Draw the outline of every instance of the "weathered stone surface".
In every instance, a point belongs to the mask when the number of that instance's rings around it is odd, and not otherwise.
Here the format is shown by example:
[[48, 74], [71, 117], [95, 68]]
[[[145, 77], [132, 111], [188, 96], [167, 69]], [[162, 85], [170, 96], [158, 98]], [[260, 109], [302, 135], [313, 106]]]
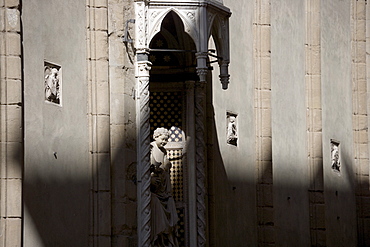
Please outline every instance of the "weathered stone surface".
[[5, 122], [6, 126], [6, 139], [3, 141], [12, 142], [17, 142], [21, 143], [23, 139], [22, 132], [22, 109], [20, 106], [16, 105], [11, 105], [7, 106], [3, 105], [1, 106], [0, 107], [0, 112], [2, 119], [4, 125]]
[[6, 31], [11, 32], [20, 32], [20, 14], [19, 10], [15, 9], [11, 9], [9, 8], [5, 10], [6, 20], [5, 27]]
[[5, 80], [1, 80], [1, 88], [5, 89], [0, 91], [0, 96], [1, 94], [0, 100], [1, 104], [18, 104], [20, 105], [22, 101], [22, 82], [19, 80], [13, 80], [9, 79], [7, 80], [3, 79]]
[[99, 176], [98, 177], [99, 190], [102, 191], [110, 191], [111, 189], [111, 158], [110, 154], [106, 153], [102, 153], [104, 154], [97, 154], [98, 158], [97, 159], [98, 161], [97, 166]]
[[11, 8], [18, 7], [20, 3], [20, 1], [18, 0], [5, 0], [5, 6], [9, 8]]
[[9, 217], [21, 217], [22, 215], [22, 202], [21, 204], [22, 196], [22, 181], [19, 179], [5, 179], [7, 180], [3, 181], [2, 185], [6, 186], [6, 210], [4, 216]]
[[9, 218], [3, 221], [5, 221], [5, 228], [1, 228], [4, 229], [5, 229], [5, 234], [0, 235], [3, 236], [5, 236], [5, 242], [4, 246], [9, 246], [20, 247], [22, 242], [22, 238], [20, 234], [19, 233], [21, 232], [22, 228], [22, 220], [18, 218]]
[[5, 64], [6, 72], [6, 77], [10, 79], [16, 79], [20, 80], [22, 75], [21, 64], [21, 58], [17, 56], [8, 56], [4, 61], [6, 65]]
[[110, 146], [110, 130], [109, 128], [110, 124], [110, 120], [109, 116], [100, 115], [96, 117], [97, 123], [97, 131], [98, 145], [98, 149], [97, 151], [101, 153], [102, 152], [109, 152]]
[[3, 179], [11, 178], [12, 179], [21, 179], [22, 177], [23, 156], [23, 152], [22, 143], [17, 143], [13, 142], [9, 143], [4, 143], [4, 142], [0, 144], [0, 159], [2, 166], [1, 164], [0, 171], [0, 178]]
[[94, 24], [93, 29], [102, 31], [106, 31], [108, 27], [108, 12], [107, 8], [94, 8], [96, 9], [92, 9], [89, 11], [93, 11], [94, 20]]
[[262, 127], [261, 125], [262, 131], [262, 136], [267, 137], [271, 137], [271, 109], [263, 109], [261, 114], [262, 116]]

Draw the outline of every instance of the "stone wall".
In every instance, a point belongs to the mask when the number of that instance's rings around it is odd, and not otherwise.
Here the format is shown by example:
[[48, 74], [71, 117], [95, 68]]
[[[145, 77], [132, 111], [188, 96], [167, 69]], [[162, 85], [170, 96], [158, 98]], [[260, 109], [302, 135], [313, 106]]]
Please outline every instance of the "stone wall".
[[[353, 114], [352, 93], [352, 62], [351, 39], [352, 35], [351, 10], [352, 1], [321, 1], [321, 81], [322, 88], [322, 141], [324, 185], [326, 244], [330, 246], [339, 245], [355, 246], [357, 244], [356, 221], [355, 182], [355, 176], [356, 166], [354, 160], [353, 132], [352, 131], [353, 125], [352, 118]], [[332, 160], [331, 139], [339, 143], [340, 153], [340, 171], [333, 169]]]
[[[267, 197], [261, 198], [262, 192], [256, 190], [256, 170], [255, 163], [256, 157], [255, 120], [254, 116], [257, 111], [261, 112], [267, 109], [267, 114], [263, 116], [268, 118], [268, 80], [265, 88], [253, 72], [253, 68], [258, 59], [266, 61], [268, 66], [263, 68], [264, 72], [268, 75], [269, 51], [269, 41], [265, 39], [258, 39], [263, 47], [255, 45], [259, 42], [254, 42], [252, 34], [256, 33], [255, 27], [254, 8], [255, 1], [224, 1], [224, 5], [230, 8], [232, 13], [230, 20], [230, 58], [231, 62], [229, 72], [231, 76], [228, 90], [223, 90], [218, 77], [219, 73], [218, 64], [213, 63], [212, 80], [207, 81], [208, 87], [207, 96], [210, 104], [207, 108], [208, 120], [207, 118], [209, 141], [207, 148], [212, 150], [211, 157], [207, 157], [213, 161], [206, 164], [209, 168], [208, 183], [210, 189], [209, 205], [210, 221], [208, 226], [212, 228], [209, 233], [211, 246], [257, 246], [257, 218], [261, 208], [256, 208], [257, 203], [265, 208], [272, 201], [264, 184], [259, 183], [259, 189], [264, 189]], [[238, 132], [237, 146], [227, 143], [227, 114], [235, 114]], [[261, 93], [266, 105], [261, 106], [256, 109], [254, 98], [257, 90]], [[267, 130], [262, 135], [258, 134], [258, 142], [265, 142], [267, 147], [271, 139]], [[263, 150], [263, 161], [268, 161], [272, 151]], [[269, 29], [268, 25], [263, 25], [263, 36], [268, 35]], [[268, 8], [268, 3], [264, 2], [264, 7]], [[260, 20], [264, 23], [269, 20]], [[268, 162], [263, 164], [268, 166]]]
[[[77, 1], [39, 0], [22, 1], [22, 52], [24, 103], [24, 157], [23, 204], [19, 205], [23, 207], [23, 246], [88, 246], [88, 231], [90, 213], [89, 204], [90, 179], [92, 171], [89, 164], [88, 93], [86, 57], [86, 21], [85, 2]], [[51, 90], [54, 98], [46, 97]]]
[[271, 1], [271, 71], [272, 143], [273, 183], [274, 210], [276, 245], [299, 246], [308, 246], [310, 233], [309, 232], [308, 182], [306, 113], [305, 56], [306, 22], [304, 5], [300, 2], [292, 0]]
[[[231, 9], [230, 27], [231, 55], [229, 90], [222, 90], [218, 79], [219, 69], [215, 62], [207, 87], [206, 127], [207, 133], [207, 241], [210, 246], [305, 246], [370, 245], [369, 234], [370, 224], [368, 100], [370, 23], [369, 6], [366, 0], [308, 0], [301, 2], [294, 0], [224, 0], [224, 5]], [[25, 0], [20, 6], [19, 0], [0, 0], [0, 229], [0, 246], [21, 246], [23, 237], [23, 246], [46, 246], [67, 241], [69, 246], [137, 246], [137, 180], [136, 175], [137, 149], [135, 73], [135, 44], [123, 41], [127, 24], [129, 39], [135, 39], [134, 0], [87, 0], [85, 4], [78, 1]], [[44, 71], [45, 62], [61, 66], [63, 73], [62, 103], [58, 106], [44, 100]], [[227, 143], [227, 122], [230, 115], [237, 116], [238, 145]], [[333, 141], [339, 145], [340, 169], [333, 169], [331, 145]]]
[[22, 178], [23, 156], [23, 121], [22, 112], [23, 108], [22, 91], [21, 42], [21, 31], [20, 8], [18, 0], [1, 0], [0, 3], [0, 183], [0, 246], [21, 246], [22, 226], [22, 206], [21, 202], [22, 194]]

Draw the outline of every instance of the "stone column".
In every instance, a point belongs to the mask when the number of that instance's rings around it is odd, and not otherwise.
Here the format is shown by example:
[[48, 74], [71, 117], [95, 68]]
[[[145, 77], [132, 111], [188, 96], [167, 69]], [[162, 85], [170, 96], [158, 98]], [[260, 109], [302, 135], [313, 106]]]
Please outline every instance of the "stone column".
[[208, 69], [206, 63], [207, 63], [207, 59], [208, 57], [207, 52], [200, 52], [196, 54], [197, 60], [197, 73], [199, 77], [200, 82], [205, 82], [208, 73]]
[[136, 60], [136, 117], [137, 139], [137, 198], [138, 208], [137, 212], [138, 216], [138, 246], [150, 246], [151, 226], [150, 228], [151, 217], [150, 200], [151, 202], [150, 181], [150, 127], [149, 118], [150, 114], [149, 103], [149, 72], [151, 68], [151, 64], [148, 60], [148, 56], [149, 54], [147, 44], [148, 25], [147, 21], [148, 5], [147, 0], [141, 1], [136, 0], [135, 3], [136, 27], [135, 34]]
[[[150, 203], [151, 199], [150, 194], [150, 170], [149, 172], [150, 164], [150, 129], [149, 118], [150, 114], [149, 103], [149, 78], [150, 62], [146, 60], [137, 62], [137, 101], [136, 108], [137, 116], [136, 120], [137, 124], [137, 168], [138, 188], [137, 192], [138, 200], [138, 246], [150, 246], [150, 237], [151, 231], [150, 227], [151, 215]], [[140, 54], [140, 56], [145, 56], [145, 54]]]
[[[196, 151], [195, 155], [196, 175], [196, 192], [197, 200], [196, 198], [197, 206], [197, 246], [206, 246], [206, 204], [205, 200], [206, 192], [206, 177], [205, 170], [206, 160], [205, 153], [206, 155], [205, 134], [205, 124], [204, 126], [205, 118], [205, 81], [196, 82], [195, 91], [195, 141]], [[206, 75], [205, 70], [200, 70], [197, 74]]]

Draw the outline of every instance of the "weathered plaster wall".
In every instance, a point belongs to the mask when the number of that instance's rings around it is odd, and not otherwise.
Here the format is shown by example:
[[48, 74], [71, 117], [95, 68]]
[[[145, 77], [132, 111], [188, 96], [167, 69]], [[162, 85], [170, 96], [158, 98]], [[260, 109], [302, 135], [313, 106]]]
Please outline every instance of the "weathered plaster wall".
[[[218, 77], [219, 73], [217, 63], [213, 63], [212, 80], [212, 105], [207, 108], [210, 114], [213, 106], [214, 128], [213, 137], [211, 141], [213, 158], [213, 163], [208, 165], [210, 169], [210, 179], [209, 183], [212, 187], [212, 196], [210, 202], [211, 221], [210, 243], [216, 246], [257, 246], [256, 213], [255, 156], [254, 124], [253, 79], [253, 42], [252, 29], [254, 1], [231, 1], [224, 1], [224, 5], [231, 9], [232, 15], [230, 19], [230, 46], [231, 50], [230, 57], [230, 82], [228, 90], [223, 90]], [[227, 122], [226, 115], [228, 111], [237, 114], [238, 142], [237, 146], [227, 144], [226, 137]]]
[[281, 0], [271, 2], [271, 77], [272, 99], [272, 144], [274, 207], [276, 245], [283, 246], [310, 246], [309, 231], [308, 194], [308, 176], [306, 148], [306, 133], [305, 76], [305, 9], [300, 1], [288, 0]]
[[[23, 197], [24, 201], [24, 246], [86, 246], [88, 242], [89, 204], [90, 173], [88, 155], [89, 142], [88, 133], [87, 108], [86, 57], [86, 38], [85, 25], [86, 21], [85, 2], [80, 1], [34, 0], [26, 0], [22, 4], [24, 81], [25, 150], [24, 189]], [[44, 102], [44, 60], [55, 63], [62, 66], [62, 106], [58, 106]]]
[[[328, 246], [356, 246], [356, 208], [355, 201], [354, 178], [355, 172], [353, 150], [352, 117], [352, 94], [351, 71], [351, 1], [330, 1], [321, 1], [321, 18], [322, 30], [321, 34], [322, 44], [322, 50], [321, 54], [322, 60], [322, 93], [323, 97], [322, 101], [323, 117], [323, 156], [324, 178], [324, 190], [326, 210], [326, 236]], [[334, 139], [340, 142], [341, 171], [339, 174], [331, 169], [330, 139]]]

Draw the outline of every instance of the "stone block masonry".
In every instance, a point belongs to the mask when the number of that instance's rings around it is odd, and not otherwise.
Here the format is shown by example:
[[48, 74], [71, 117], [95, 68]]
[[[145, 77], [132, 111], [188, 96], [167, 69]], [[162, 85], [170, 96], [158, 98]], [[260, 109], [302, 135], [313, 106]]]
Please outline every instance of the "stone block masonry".
[[22, 98], [22, 76], [21, 53], [20, 15], [19, 4], [19, 0], [4, 0], [0, 2], [0, 95], [0, 193], [0, 246], [21, 246], [22, 230], [22, 173], [23, 157]]
[[271, 24], [270, 17], [271, 5], [270, 0], [255, 0], [255, 6], [253, 26], [254, 40], [254, 61], [255, 67], [254, 76], [255, 106], [254, 104], [256, 135], [256, 165], [257, 187], [257, 196], [258, 228], [257, 233], [259, 246], [271, 245], [275, 243], [274, 230], [273, 186], [272, 175], [272, 162], [271, 147], [272, 143], [271, 132]]
[[90, 246], [111, 246], [112, 240], [111, 236], [112, 198], [111, 190], [110, 149], [110, 120], [109, 97], [109, 72], [108, 68], [109, 64], [108, 33], [108, 4], [106, 0], [102, 1], [88, 0], [86, 4], [87, 24], [86, 22], [87, 44], [87, 66], [88, 74], [87, 76], [89, 92], [88, 105], [89, 130], [90, 134], [90, 163], [92, 178], [90, 197], [91, 212], [90, 219], [90, 227], [89, 242]]

